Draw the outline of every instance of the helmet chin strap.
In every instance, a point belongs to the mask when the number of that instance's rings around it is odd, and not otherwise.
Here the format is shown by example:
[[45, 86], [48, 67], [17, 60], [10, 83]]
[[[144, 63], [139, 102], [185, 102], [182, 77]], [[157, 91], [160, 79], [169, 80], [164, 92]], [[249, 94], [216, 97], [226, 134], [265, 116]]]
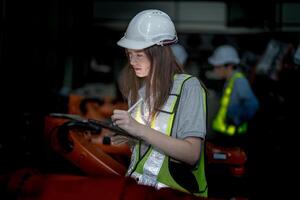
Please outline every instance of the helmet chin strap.
[[174, 44], [178, 42], [178, 37], [176, 36], [175, 38], [171, 40], [167, 40], [161, 41], [155, 44], [161, 46], [166, 46]]

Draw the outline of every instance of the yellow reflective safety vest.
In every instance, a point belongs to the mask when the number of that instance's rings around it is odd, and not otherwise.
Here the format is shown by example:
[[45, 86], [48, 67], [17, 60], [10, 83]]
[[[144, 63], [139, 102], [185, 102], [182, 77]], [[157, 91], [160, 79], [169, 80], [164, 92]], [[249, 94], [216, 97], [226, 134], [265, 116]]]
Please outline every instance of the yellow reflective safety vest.
[[[141, 141], [134, 146], [130, 164], [126, 176], [130, 176], [136, 179], [139, 184], [154, 186], [158, 189], [164, 187], [169, 187], [193, 194], [197, 196], [207, 197], [207, 185], [204, 168], [204, 145], [202, 145], [201, 156], [195, 168], [190, 168], [188, 173], [193, 181], [195, 188], [191, 191], [186, 187], [176, 181], [170, 171], [170, 167], [172, 162], [169, 156], [166, 155], [157, 148], [150, 146], [142, 157], [140, 151]], [[192, 76], [185, 74], [178, 74], [175, 75], [172, 89], [166, 102], [160, 111], [150, 123], [151, 127], [152, 128], [165, 134], [171, 137], [173, 123], [177, 110], [177, 105], [179, 102], [183, 84], [187, 80]], [[145, 124], [141, 114], [142, 104], [141, 102], [132, 113], [132, 116], [140, 123]], [[205, 90], [201, 87], [205, 105], [206, 109], [206, 95]], [[183, 177], [187, 181], [191, 181], [187, 178]]]
[[216, 116], [213, 121], [212, 126], [213, 130], [224, 134], [230, 136], [232, 136], [236, 134], [242, 134], [246, 132], [247, 130], [247, 122], [245, 122], [238, 126], [236, 126], [232, 124], [228, 124], [226, 123], [227, 119], [226, 117], [227, 115], [228, 107], [230, 103], [230, 100], [235, 81], [238, 77], [239, 78], [243, 77], [243, 74], [239, 72], [236, 72], [229, 80], [228, 84], [224, 90], [223, 95], [220, 101], [220, 107]]

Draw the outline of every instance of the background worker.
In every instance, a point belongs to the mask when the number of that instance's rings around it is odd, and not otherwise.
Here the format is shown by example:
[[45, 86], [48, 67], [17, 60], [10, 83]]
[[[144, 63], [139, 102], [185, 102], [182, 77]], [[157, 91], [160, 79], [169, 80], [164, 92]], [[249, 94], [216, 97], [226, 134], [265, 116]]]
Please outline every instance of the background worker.
[[215, 49], [212, 55], [208, 58], [208, 62], [214, 67], [214, 73], [222, 79], [225, 79], [225, 83], [222, 94], [218, 111], [212, 122], [212, 128], [215, 133], [217, 133], [213, 139], [217, 142], [227, 145], [232, 145], [245, 146], [247, 142], [245, 138], [248, 127], [248, 122], [253, 118], [259, 107], [259, 103], [246, 77], [238, 70], [238, 66], [240, 63], [240, 59], [236, 50], [233, 46], [227, 45], [221, 45]]
[[188, 54], [185, 48], [181, 44], [177, 43], [172, 45], [171, 44], [171, 49], [174, 55], [178, 62], [178, 64], [182, 64], [180, 65], [185, 66], [186, 62], [188, 58]]

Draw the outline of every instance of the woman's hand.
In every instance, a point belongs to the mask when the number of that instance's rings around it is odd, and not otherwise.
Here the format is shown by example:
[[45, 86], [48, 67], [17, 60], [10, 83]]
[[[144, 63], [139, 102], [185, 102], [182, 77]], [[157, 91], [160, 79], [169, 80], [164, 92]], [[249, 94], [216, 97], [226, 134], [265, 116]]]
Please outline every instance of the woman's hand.
[[188, 164], [193, 165], [197, 162], [200, 156], [201, 148], [202, 143], [201, 138], [195, 137], [189, 137], [182, 139], [175, 138], [168, 136], [163, 133], [139, 123], [134, 119], [130, 115], [127, 111], [123, 110], [114, 110], [111, 118], [113, 122], [121, 128], [128, 132], [131, 136], [137, 137], [143, 140], [149, 144], [161, 150], [166, 154], [171, 157], [184, 162]]
[[132, 118], [128, 112], [124, 110], [119, 110], [117, 109], [113, 111], [113, 115], [111, 116], [112, 120], [117, 126], [126, 131], [130, 134], [135, 137], [141, 138], [141, 134], [143, 133], [142, 129], [144, 125], [143, 125], [139, 123], [134, 119]]

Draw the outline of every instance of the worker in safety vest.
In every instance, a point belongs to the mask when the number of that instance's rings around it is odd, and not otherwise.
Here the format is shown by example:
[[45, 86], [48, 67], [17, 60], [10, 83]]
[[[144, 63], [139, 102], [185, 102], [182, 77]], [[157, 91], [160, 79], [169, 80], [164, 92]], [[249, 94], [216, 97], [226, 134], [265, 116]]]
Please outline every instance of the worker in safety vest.
[[248, 127], [248, 121], [253, 118], [259, 107], [259, 103], [247, 79], [237, 68], [240, 63], [240, 59], [236, 50], [233, 46], [229, 45], [222, 45], [217, 47], [213, 53], [208, 59], [209, 64], [211, 64], [214, 68], [214, 73], [222, 79], [226, 80], [223, 91], [218, 111], [212, 123], [212, 128], [215, 132], [220, 133], [226, 136], [240, 136], [244, 135], [247, 131]]
[[[172, 52], [170, 46], [178, 41], [175, 27], [169, 16], [160, 10], [150, 9], [138, 13], [130, 22], [124, 36], [116, 43], [125, 49], [129, 64], [122, 70], [120, 81], [120, 89], [122, 93], [128, 100], [129, 110], [114, 110], [111, 117], [113, 122], [136, 139], [132, 148], [131, 162], [126, 175], [133, 178], [140, 184], [149, 185], [157, 188], [168, 187], [200, 196], [207, 196], [207, 185], [204, 166], [204, 142], [206, 134], [206, 91], [198, 79], [185, 73]], [[133, 139], [123, 136], [116, 136], [111, 139], [114, 145], [124, 141], [132, 143]]]

